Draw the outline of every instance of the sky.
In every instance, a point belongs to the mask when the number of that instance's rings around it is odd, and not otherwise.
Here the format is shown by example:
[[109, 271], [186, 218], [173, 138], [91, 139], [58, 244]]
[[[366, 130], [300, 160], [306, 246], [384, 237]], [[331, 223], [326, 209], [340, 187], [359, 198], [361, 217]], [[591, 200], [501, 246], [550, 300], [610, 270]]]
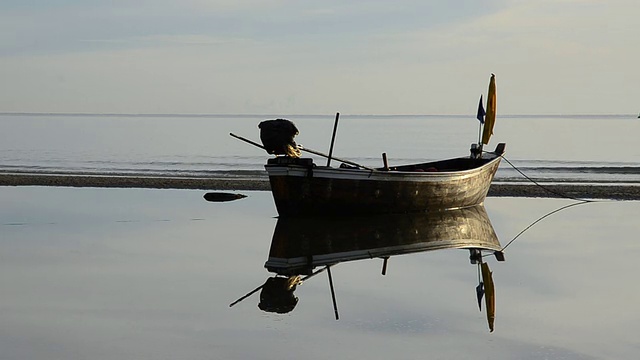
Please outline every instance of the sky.
[[213, 0], [3, 0], [0, 4], [0, 112], [235, 114], [475, 114], [480, 95], [486, 95], [491, 72], [496, 75], [499, 114], [637, 114], [640, 110], [640, 3], [636, 0], [411, 0], [407, 1]]

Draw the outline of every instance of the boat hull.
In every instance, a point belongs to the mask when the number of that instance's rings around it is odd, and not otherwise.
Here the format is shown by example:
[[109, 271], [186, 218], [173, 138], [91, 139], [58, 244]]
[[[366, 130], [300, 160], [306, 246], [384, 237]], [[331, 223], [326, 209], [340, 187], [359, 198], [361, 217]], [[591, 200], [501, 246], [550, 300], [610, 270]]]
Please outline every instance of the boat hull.
[[267, 164], [265, 167], [268, 173], [274, 201], [280, 216], [299, 216], [316, 215], [400, 213], [445, 210], [481, 205], [486, 197], [492, 180], [499, 166], [501, 157], [494, 154], [493, 158], [476, 167], [460, 171], [425, 172], [368, 170], [362, 169], [319, 167], [295, 164]]

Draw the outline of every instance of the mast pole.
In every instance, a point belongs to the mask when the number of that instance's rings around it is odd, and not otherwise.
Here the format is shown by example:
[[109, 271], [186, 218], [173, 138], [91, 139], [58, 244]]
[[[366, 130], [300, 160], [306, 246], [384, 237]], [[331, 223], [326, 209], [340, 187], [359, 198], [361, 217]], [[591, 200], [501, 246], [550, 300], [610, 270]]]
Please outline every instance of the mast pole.
[[325, 166], [329, 167], [331, 162], [334, 144], [337, 128], [339, 116], [339, 111], [336, 115], [334, 123], [333, 131], [329, 152], [329, 154], [327, 158], [327, 165]]

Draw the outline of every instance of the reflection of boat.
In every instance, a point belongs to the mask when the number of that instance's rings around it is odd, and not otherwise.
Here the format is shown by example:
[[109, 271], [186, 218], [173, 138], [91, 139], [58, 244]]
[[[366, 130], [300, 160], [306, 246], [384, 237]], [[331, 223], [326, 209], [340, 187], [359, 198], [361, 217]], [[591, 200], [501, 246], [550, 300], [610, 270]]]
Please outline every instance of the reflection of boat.
[[[488, 325], [492, 332], [495, 315], [495, 290], [489, 265], [483, 261], [482, 251], [493, 253], [500, 262], [504, 260], [501, 245], [483, 205], [466, 208], [435, 212], [352, 217], [327, 217], [279, 218], [273, 236], [268, 259], [265, 264], [268, 271], [275, 273], [261, 288], [259, 308], [272, 312], [287, 312], [293, 310], [299, 299], [293, 295], [297, 285], [324, 270], [328, 272], [336, 319], [339, 319], [330, 268], [338, 263], [378, 257], [384, 259], [382, 273], [386, 273], [387, 262], [390, 256], [445, 249], [469, 249], [471, 263], [479, 265], [478, 271], [482, 279], [476, 288], [479, 307], [484, 296]], [[316, 267], [322, 268], [313, 272]]]
[[501, 246], [483, 205], [468, 208], [426, 213], [396, 214], [355, 217], [337, 217], [279, 218], [273, 236], [269, 256], [265, 266], [269, 271], [283, 275], [308, 274], [316, 267], [330, 265], [342, 262], [378, 257], [383, 258], [395, 255], [443, 249], [458, 248], [489, 251], [493, 252], [500, 251]]
[[479, 279], [481, 271], [482, 279], [476, 288], [479, 306], [485, 296], [487, 320], [492, 331], [495, 314], [495, 293], [491, 274], [487, 263], [483, 261], [483, 252], [493, 253], [500, 262], [504, 260], [502, 249], [484, 206], [435, 212], [349, 217], [323, 217], [279, 218], [273, 236], [268, 259], [265, 264], [266, 269], [275, 274], [262, 285], [230, 304], [231, 307], [260, 290], [259, 308], [267, 312], [286, 313], [294, 310], [299, 300], [293, 293], [300, 284], [323, 271], [328, 273], [336, 320], [339, 318], [331, 273], [331, 267], [339, 263], [377, 257], [384, 259], [382, 272], [385, 276], [387, 261], [391, 256], [445, 249], [469, 249], [471, 262], [478, 265]]

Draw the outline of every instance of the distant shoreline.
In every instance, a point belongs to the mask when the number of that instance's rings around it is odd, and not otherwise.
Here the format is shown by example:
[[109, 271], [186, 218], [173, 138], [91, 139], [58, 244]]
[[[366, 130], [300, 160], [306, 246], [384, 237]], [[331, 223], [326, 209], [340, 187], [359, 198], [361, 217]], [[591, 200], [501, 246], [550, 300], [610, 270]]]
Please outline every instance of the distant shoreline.
[[[84, 175], [55, 175], [23, 174], [0, 174], [0, 186], [37, 186], [70, 187], [117, 188], [187, 189], [210, 191], [270, 191], [270, 186], [267, 179], [240, 179], [206, 178], [156, 177]], [[626, 185], [582, 184], [542, 184], [543, 187], [527, 183], [523, 184], [505, 184], [493, 183], [487, 196], [498, 197], [524, 197], [557, 198], [599, 199], [626, 200], [640, 200], [640, 186]]]
[[[308, 118], [325, 117], [330, 118], [335, 114], [289, 114], [285, 113], [275, 114], [227, 114], [205, 113], [115, 113], [107, 112], [103, 113], [81, 112], [0, 112], [0, 116], [21, 116], [44, 117], [126, 117], [153, 118], [169, 118], [173, 117], [190, 118], [256, 118]], [[506, 114], [498, 116], [503, 118], [507, 117], [522, 118], [544, 118], [553, 117], [576, 118], [588, 118], [599, 119], [603, 117], [636, 118], [636, 114], [606, 114]], [[341, 114], [342, 117], [363, 118], [398, 118], [406, 117], [410, 118], [421, 117], [441, 117], [446, 118], [453, 117], [457, 118], [461, 117], [466, 118], [470, 114], [379, 114], [360, 114], [356, 113], [350, 114]]]

